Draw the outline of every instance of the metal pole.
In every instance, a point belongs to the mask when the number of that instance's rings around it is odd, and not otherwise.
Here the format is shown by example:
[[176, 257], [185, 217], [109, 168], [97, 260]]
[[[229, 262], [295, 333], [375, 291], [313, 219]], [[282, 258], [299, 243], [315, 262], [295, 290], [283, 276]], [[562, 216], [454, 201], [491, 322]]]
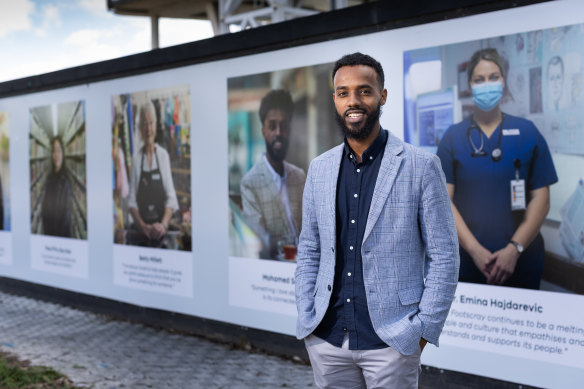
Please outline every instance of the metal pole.
[[151, 48], [152, 50], [160, 48], [159, 47], [159, 17], [155, 15], [151, 16]]
[[214, 36], [216, 36], [220, 34], [220, 23], [218, 15], [214, 5], [210, 2], [206, 4], [206, 11], [207, 17], [210, 21], [212, 25]]

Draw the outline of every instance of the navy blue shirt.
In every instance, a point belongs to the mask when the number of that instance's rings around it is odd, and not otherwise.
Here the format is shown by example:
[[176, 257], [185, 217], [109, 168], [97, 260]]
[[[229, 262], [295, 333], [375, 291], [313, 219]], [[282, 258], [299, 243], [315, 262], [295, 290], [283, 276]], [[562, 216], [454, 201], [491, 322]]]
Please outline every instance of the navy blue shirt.
[[[558, 181], [550, 152], [545, 140], [531, 121], [503, 113], [502, 122], [489, 138], [477, 128], [471, 126], [471, 117], [451, 126], [445, 133], [438, 147], [437, 155], [440, 159], [447, 183], [456, 185], [453, 201], [469, 229], [480, 243], [487, 249], [494, 252], [506, 246], [524, 217], [524, 211], [512, 211], [510, 182], [517, 177], [524, 180], [528, 203], [530, 191], [550, 185]], [[542, 236], [539, 234], [519, 257], [514, 273], [503, 285], [525, 288], [538, 289], [543, 268], [545, 252]], [[478, 269], [469, 254], [461, 246], [459, 281], [485, 284], [486, 279]], [[473, 157], [473, 149], [471, 143], [478, 147], [481, 143], [481, 136], [487, 156]], [[500, 148], [502, 152], [501, 160], [495, 162], [490, 156], [493, 149], [498, 145], [501, 136]], [[515, 159], [520, 163], [517, 170]]]
[[370, 350], [388, 347], [375, 333], [369, 314], [363, 277], [361, 247], [375, 185], [388, 137], [387, 131], [381, 129], [378, 136], [362, 155], [362, 163], [357, 163], [353, 152], [345, 139], [345, 144], [338, 177], [336, 201], [336, 258], [334, 283], [330, 303], [322, 322], [313, 333], [334, 346], [341, 347], [345, 334], [349, 333], [349, 350]]

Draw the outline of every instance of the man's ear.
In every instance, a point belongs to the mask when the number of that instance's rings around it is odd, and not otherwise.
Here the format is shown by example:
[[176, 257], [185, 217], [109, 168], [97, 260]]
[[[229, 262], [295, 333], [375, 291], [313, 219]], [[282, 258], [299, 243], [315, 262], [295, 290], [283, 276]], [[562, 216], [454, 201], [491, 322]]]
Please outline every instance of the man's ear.
[[381, 93], [380, 105], [385, 105], [387, 98], [387, 89], [384, 88]]

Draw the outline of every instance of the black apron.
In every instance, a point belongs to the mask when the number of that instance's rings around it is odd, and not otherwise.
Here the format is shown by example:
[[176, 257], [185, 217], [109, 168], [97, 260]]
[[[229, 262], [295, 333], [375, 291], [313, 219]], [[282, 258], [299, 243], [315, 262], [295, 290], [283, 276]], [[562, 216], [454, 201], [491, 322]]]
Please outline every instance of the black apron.
[[141, 170], [139, 183], [136, 197], [139, 213], [144, 223], [151, 224], [161, 222], [165, 211], [166, 195], [163, 184], [158, 158], [155, 150], [155, 155], [157, 166], [155, 170], [146, 172], [143, 168], [144, 156], [144, 151], [141, 160]]

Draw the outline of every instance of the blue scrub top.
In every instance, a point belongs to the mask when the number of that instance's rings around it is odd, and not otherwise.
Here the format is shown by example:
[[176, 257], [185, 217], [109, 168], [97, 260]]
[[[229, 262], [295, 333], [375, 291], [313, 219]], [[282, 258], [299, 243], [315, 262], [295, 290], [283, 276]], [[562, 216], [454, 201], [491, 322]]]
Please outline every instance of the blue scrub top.
[[[470, 136], [477, 149], [481, 143], [481, 133], [476, 126], [468, 132], [471, 124], [470, 117], [452, 126], [447, 130], [439, 144], [437, 154], [440, 159], [447, 182], [455, 185], [454, 203], [472, 233], [485, 248], [493, 252], [505, 247], [523, 219], [525, 211], [511, 211], [511, 192], [510, 181], [516, 177], [515, 158], [520, 160], [519, 178], [525, 180], [528, 204], [530, 191], [550, 185], [558, 181], [549, 149], [545, 140], [531, 121], [503, 113], [503, 133], [501, 140], [502, 159], [496, 163], [491, 157], [491, 153], [497, 146], [501, 129], [501, 124], [488, 139], [483, 133], [484, 146], [487, 156], [472, 157], [473, 149], [469, 140]], [[542, 238], [540, 233], [519, 258], [514, 274], [508, 280], [505, 285], [525, 288], [538, 289], [541, 277], [545, 252]], [[474, 264], [469, 254], [461, 247], [460, 282], [486, 283], [486, 279]]]

